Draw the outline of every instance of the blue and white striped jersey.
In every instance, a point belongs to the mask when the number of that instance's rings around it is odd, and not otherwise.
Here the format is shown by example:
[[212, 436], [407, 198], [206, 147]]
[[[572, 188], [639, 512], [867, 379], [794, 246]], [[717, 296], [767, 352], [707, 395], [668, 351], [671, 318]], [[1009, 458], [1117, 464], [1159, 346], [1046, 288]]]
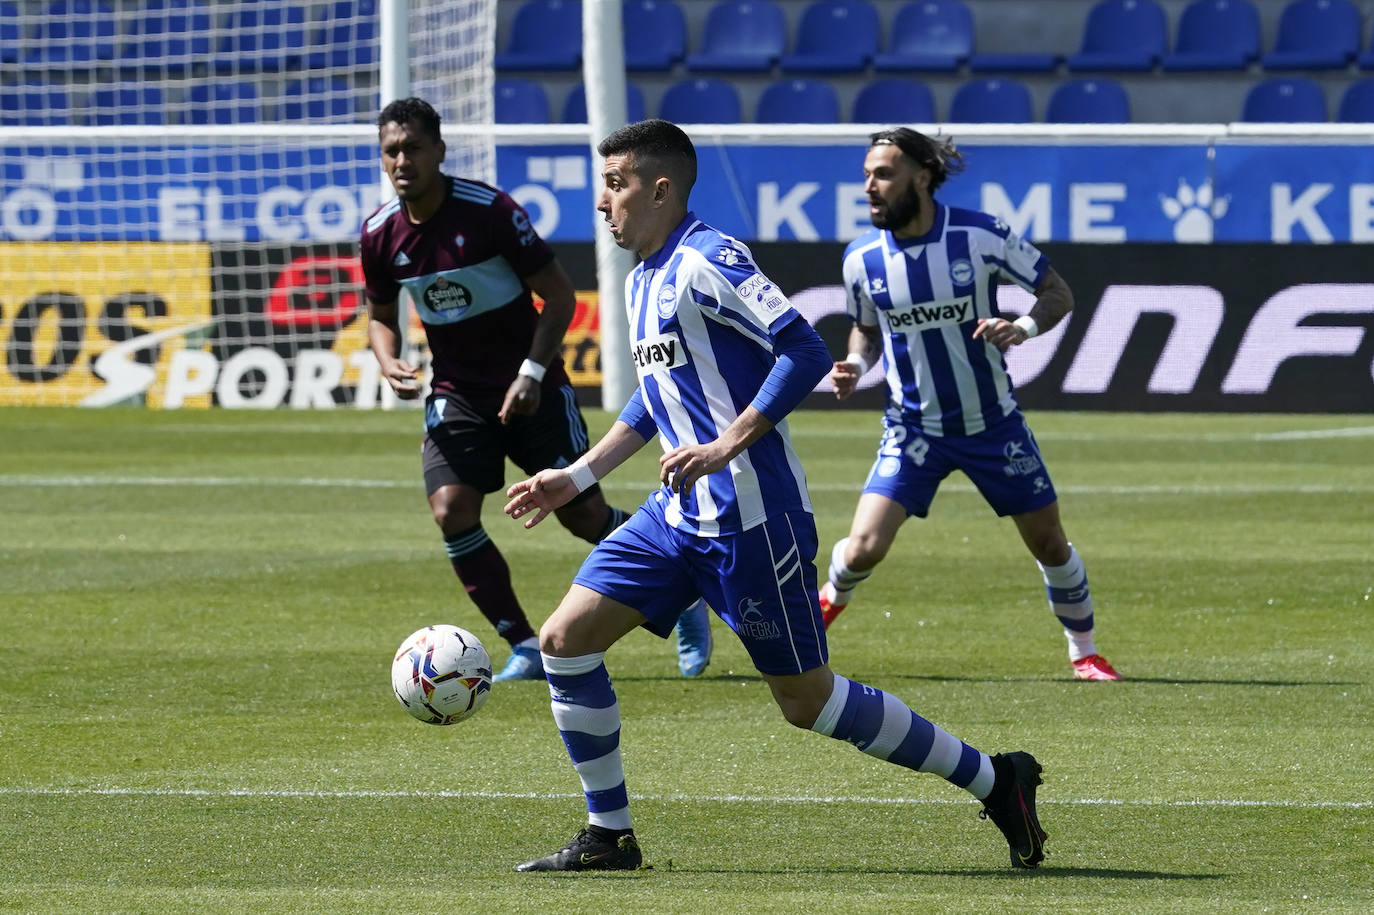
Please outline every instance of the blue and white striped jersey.
[[849, 314], [862, 325], [880, 327], [889, 400], [889, 418], [914, 424], [931, 436], [974, 435], [1017, 409], [1013, 389], [1002, 354], [996, 347], [972, 336], [979, 318], [997, 317], [996, 288], [999, 275], [1033, 292], [1049, 268], [1049, 260], [1032, 245], [1015, 235], [1003, 221], [985, 213], [937, 205], [932, 230], [918, 238], [898, 239], [888, 230], [871, 229], [853, 242], [845, 250], [843, 269]]
[[[757, 270], [747, 246], [705, 224], [689, 213], [657, 253], [637, 266], [626, 281], [626, 299], [632, 351], [644, 404], [656, 423], [665, 452], [681, 444], [697, 444], [715, 440], [753, 400], [774, 365], [773, 332], [800, 317], [775, 284]], [[662, 487], [654, 497], [662, 503], [670, 525], [707, 538], [747, 530], [780, 513], [811, 509], [804, 476], [784, 420], [737, 456], [723, 469], [700, 479], [684, 497]]]

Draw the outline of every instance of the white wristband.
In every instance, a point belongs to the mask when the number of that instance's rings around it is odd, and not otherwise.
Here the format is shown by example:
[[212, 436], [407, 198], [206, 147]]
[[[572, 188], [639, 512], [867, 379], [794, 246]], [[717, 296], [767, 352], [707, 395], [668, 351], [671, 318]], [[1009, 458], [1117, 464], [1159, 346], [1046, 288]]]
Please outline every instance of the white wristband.
[[545, 366], [533, 360], [526, 358], [521, 365], [517, 374], [526, 376], [532, 379], [538, 383], [542, 383], [547, 370]]
[[1027, 339], [1037, 336], [1039, 332], [1038, 324], [1028, 315], [1019, 317], [1011, 323], [1020, 328], [1025, 332]]
[[859, 377], [864, 376], [869, 370], [870, 366], [861, 353], [851, 352], [846, 357], [844, 361], [855, 365], [859, 368], [857, 373]]
[[580, 494], [598, 481], [595, 474], [583, 456], [564, 469]]

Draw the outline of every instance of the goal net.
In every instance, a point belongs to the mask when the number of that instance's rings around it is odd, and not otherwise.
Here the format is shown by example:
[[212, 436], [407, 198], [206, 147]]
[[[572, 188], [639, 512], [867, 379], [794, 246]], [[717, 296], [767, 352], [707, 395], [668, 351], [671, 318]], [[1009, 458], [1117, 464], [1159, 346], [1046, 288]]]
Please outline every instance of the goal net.
[[[368, 350], [357, 243], [360, 221], [389, 193], [378, 164], [375, 121], [390, 55], [403, 54], [409, 92], [430, 99], [447, 123], [491, 124], [495, 0], [411, 0], [394, 49], [384, 46], [381, 29], [390, 4], [377, 0], [200, 2], [196, 0], [24, 0], [0, 4], [0, 57], [22, 80], [0, 87], [0, 352], [0, 405], [311, 407], [386, 405], [391, 397]], [[466, 136], [449, 140], [448, 169], [493, 181], [491, 140]], [[422, 337], [408, 342], [423, 362]]]

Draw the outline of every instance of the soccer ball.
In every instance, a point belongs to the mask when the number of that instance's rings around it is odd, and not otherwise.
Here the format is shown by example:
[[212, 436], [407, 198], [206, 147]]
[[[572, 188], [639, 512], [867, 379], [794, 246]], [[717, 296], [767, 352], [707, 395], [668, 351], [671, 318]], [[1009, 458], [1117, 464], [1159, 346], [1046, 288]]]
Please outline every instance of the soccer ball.
[[411, 715], [423, 722], [439, 725], [453, 724], [471, 716], [484, 704], [490, 692], [492, 680], [492, 663], [484, 645], [471, 633], [453, 625], [432, 625], [416, 631], [401, 644], [396, 653], [391, 672], [393, 689], [398, 699]]

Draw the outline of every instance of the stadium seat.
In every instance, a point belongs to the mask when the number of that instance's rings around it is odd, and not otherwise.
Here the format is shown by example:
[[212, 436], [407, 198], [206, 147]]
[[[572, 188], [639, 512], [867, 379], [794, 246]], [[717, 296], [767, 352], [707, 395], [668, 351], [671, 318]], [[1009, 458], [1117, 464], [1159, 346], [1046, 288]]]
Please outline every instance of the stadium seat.
[[1194, 0], [1183, 11], [1179, 22], [1174, 52], [1162, 57], [1162, 69], [1169, 72], [1242, 71], [1260, 55], [1261, 31], [1259, 14], [1251, 0]]
[[310, 69], [370, 67], [378, 62], [380, 34], [377, 0], [336, 0], [329, 5], [325, 20], [313, 33], [310, 50], [307, 58]]
[[625, 0], [622, 10], [625, 64], [626, 71], [636, 72], [668, 72], [685, 57], [687, 38], [686, 20], [682, 8], [673, 0]]
[[14, 3], [7, 0], [0, 2], [0, 63], [7, 64], [14, 64], [18, 62], [20, 49], [23, 38], [23, 29], [18, 8]]
[[826, 81], [802, 79], [784, 79], [767, 85], [760, 95], [755, 119], [757, 123], [770, 124], [793, 123], [829, 124], [841, 121], [838, 97], [833, 87]]
[[802, 13], [793, 53], [785, 55], [780, 59], [780, 68], [785, 73], [862, 73], [878, 51], [880, 27], [877, 10], [866, 0], [815, 0]]
[[1140, 72], [1152, 70], [1166, 51], [1168, 34], [1167, 20], [1164, 11], [1155, 0], [1100, 0], [1088, 11], [1080, 51], [1067, 58], [1068, 69], [1075, 72], [1116, 71]]
[[283, 120], [334, 123], [348, 123], [356, 120], [357, 115], [353, 104], [354, 92], [347, 79], [341, 76], [328, 77], [312, 76], [307, 78], [287, 80], [284, 89], [281, 110]]
[[887, 51], [876, 55], [873, 61], [874, 70], [880, 72], [955, 72], [974, 50], [974, 27], [972, 14], [961, 0], [914, 0], [899, 8], [894, 18]]
[[772, 0], [719, 0], [708, 10], [698, 53], [687, 56], [686, 67], [690, 72], [720, 72], [767, 73], [786, 51], [786, 23], [782, 9]]
[[1293, 0], [1284, 7], [1279, 19], [1273, 50], [1261, 58], [1262, 67], [1268, 71], [1339, 69], [1345, 67], [1358, 53], [1362, 30], [1360, 12], [1350, 0]]
[[740, 122], [742, 115], [742, 105], [737, 91], [731, 83], [721, 80], [705, 78], [689, 78], [669, 86], [660, 99], [659, 117], [675, 123], [735, 124]]
[[[579, 83], [570, 90], [565, 100], [562, 123], [587, 124], [588, 114], [584, 83]], [[645, 119], [645, 100], [641, 89], [634, 84], [627, 82], [627, 123], [633, 123]]]
[[135, 78], [142, 73], [159, 74], [176, 77], [186, 74], [196, 64], [209, 64], [212, 51], [213, 17], [209, 7], [200, 0], [145, 0], [140, 9], [131, 22], [130, 33], [121, 56], [121, 67], [129, 78]]
[[1083, 78], [1069, 81], [1057, 87], [1052, 93], [1047, 105], [1045, 121], [1049, 123], [1127, 123], [1131, 120], [1129, 98], [1124, 88], [1113, 80], [1097, 78]]
[[23, 85], [7, 85], [0, 88], [0, 126], [61, 126], [69, 123], [69, 106], [67, 93], [63, 86], [49, 83], [30, 82]]
[[497, 78], [494, 82], [494, 121], [498, 124], [550, 124], [550, 108], [546, 92], [539, 83], [531, 80], [515, 78]]
[[582, 16], [580, 0], [527, 0], [515, 13], [506, 50], [494, 55], [494, 66], [497, 71], [528, 70], [568, 71], [578, 69], [582, 58]]
[[955, 123], [1027, 123], [1033, 120], [1032, 102], [1029, 89], [1019, 81], [1003, 78], [985, 78], [969, 82], [961, 86], [954, 94], [948, 120]]
[[116, 52], [116, 20], [113, 10], [108, 4], [94, 0], [54, 0], [43, 9], [23, 60], [27, 66], [41, 68], [47, 67], [64, 69], [97, 66], [114, 61]]
[[1374, 79], [1364, 79], [1352, 83], [1343, 93], [1339, 107], [1337, 120], [1347, 123], [1374, 123]]
[[166, 123], [164, 91], [155, 84], [144, 82], [129, 82], [125, 83], [103, 85], [95, 90], [90, 99], [90, 123], [99, 126], [126, 125], [161, 125]]
[[301, 4], [276, 0], [242, 0], [230, 6], [215, 62], [216, 71], [223, 74], [266, 72], [300, 69], [306, 49], [306, 11]]
[[864, 86], [857, 94], [854, 103], [852, 120], [856, 123], [877, 124], [927, 124], [936, 122], [935, 106], [931, 90], [924, 84], [915, 80], [896, 77], [874, 81]]
[[188, 123], [195, 125], [221, 125], [256, 122], [260, 120], [258, 105], [259, 94], [256, 83], [249, 80], [226, 80], [222, 79], [207, 83], [198, 83], [192, 86], [187, 93], [188, 109]]
[[1371, 28], [1369, 48], [1357, 58], [1358, 66], [1364, 70], [1374, 70], [1374, 28]]
[[1260, 123], [1324, 122], [1326, 118], [1325, 96], [1320, 85], [1305, 77], [1276, 77], [1262, 81], [1251, 88], [1245, 98], [1241, 120], [1246, 122]]

